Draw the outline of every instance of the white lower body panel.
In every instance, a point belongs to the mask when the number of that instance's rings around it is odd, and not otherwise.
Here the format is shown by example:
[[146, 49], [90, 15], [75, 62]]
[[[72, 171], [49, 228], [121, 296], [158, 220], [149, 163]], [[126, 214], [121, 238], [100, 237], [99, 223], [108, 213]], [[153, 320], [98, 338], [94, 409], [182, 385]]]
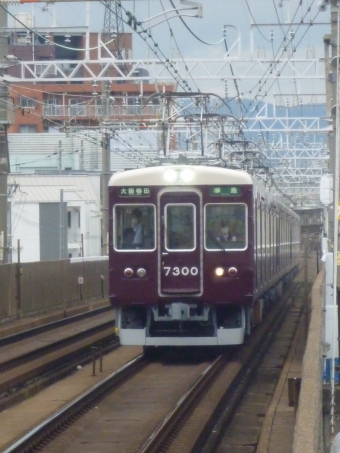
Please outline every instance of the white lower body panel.
[[118, 333], [120, 340], [120, 344], [123, 345], [145, 345], [146, 332], [144, 328], [142, 329], [119, 329]]
[[119, 329], [118, 333], [121, 345], [131, 345], [154, 346], [212, 346], [235, 345], [241, 344], [244, 342], [245, 328], [241, 327], [242, 328], [218, 329], [217, 332], [217, 336], [211, 337], [146, 337], [146, 329]]
[[220, 345], [234, 345], [243, 344], [244, 340], [245, 332], [245, 328], [240, 327], [242, 328], [237, 328], [223, 329], [221, 328], [217, 330], [217, 344]]

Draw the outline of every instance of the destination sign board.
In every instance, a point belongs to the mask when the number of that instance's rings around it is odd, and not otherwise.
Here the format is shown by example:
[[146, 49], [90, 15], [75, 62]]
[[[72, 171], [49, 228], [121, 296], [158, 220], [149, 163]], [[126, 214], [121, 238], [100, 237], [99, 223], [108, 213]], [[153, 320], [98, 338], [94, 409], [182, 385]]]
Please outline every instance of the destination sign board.
[[216, 186], [210, 188], [210, 192], [209, 192], [211, 196], [239, 196], [243, 193], [241, 187], [237, 186]]
[[151, 195], [151, 192], [150, 187], [142, 187], [131, 186], [127, 187], [120, 187], [119, 190], [119, 195], [123, 197], [147, 197]]

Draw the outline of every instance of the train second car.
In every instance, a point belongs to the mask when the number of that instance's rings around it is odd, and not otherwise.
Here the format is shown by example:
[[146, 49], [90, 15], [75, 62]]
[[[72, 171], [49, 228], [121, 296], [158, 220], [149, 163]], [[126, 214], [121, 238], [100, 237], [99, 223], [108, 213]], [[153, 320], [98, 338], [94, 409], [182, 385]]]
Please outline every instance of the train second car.
[[241, 344], [254, 323], [261, 320], [264, 307], [273, 301], [284, 280], [290, 277], [298, 265], [300, 252], [299, 217], [292, 211], [280, 203], [243, 171], [207, 166], [176, 165], [144, 168], [117, 173], [112, 176], [109, 187], [109, 201], [110, 219], [109, 236], [110, 250], [109, 257], [110, 302], [116, 310], [116, 328], [122, 345], [165, 346], [222, 345]]

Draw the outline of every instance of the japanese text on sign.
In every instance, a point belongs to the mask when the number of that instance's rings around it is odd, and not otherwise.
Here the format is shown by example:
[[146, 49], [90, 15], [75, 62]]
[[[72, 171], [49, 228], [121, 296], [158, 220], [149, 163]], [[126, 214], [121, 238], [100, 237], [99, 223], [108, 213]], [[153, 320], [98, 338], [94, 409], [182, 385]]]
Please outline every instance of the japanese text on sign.
[[212, 187], [210, 190], [210, 195], [213, 196], [237, 196], [241, 195], [241, 187], [237, 186], [218, 186], [216, 187]]
[[119, 195], [125, 197], [137, 197], [141, 196], [142, 197], [146, 197], [151, 195], [151, 192], [149, 187], [120, 187], [119, 190]]

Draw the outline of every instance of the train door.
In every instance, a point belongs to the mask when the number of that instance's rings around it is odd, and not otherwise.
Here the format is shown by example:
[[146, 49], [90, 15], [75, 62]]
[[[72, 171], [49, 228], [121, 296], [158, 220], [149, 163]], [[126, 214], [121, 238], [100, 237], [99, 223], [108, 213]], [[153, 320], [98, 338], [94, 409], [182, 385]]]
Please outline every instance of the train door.
[[196, 192], [187, 190], [175, 192], [166, 191], [161, 194], [159, 200], [159, 242], [160, 246], [159, 257], [159, 294], [164, 296], [177, 295], [201, 295], [203, 288], [202, 255], [201, 251], [202, 235], [201, 229], [202, 221], [201, 195]]

